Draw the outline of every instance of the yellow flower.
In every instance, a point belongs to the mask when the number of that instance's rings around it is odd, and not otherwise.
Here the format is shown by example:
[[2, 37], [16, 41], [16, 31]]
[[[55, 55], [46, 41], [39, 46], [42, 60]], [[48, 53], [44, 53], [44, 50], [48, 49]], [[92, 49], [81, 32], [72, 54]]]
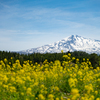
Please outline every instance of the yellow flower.
[[89, 59], [86, 60], [89, 61]]
[[22, 91], [21, 93], [22, 97], [24, 94]]
[[81, 97], [81, 100], [85, 100], [85, 97]]
[[75, 57], [72, 57], [72, 60], [75, 60]]
[[11, 64], [11, 62], [8, 63]]
[[3, 80], [7, 83], [8, 79], [6, 75], [5, 75]]
[[5, 85], [2, 86], [8, 90], [8, 85], [3, 84]]
[[77, 88], [73, 88], [71, 91], [72, 96], [72, 100], [76, 100], [76, 98], [80, 96], [79, 91]]
[[98, 67], [95, 69], [99, 70], [100, 68]]
[[10, 58], [13, 59], [13, 57]]
[[68, 55], [63, 55], [64, 58], [68, 58]]
[[31, 88], [27, 88], [27, 94], [31, 94], [31, 90], [33, 90]]
[[62, 96], [61, 99], [62, 100], [64, 100]]
[[11, 81], [14, 82], [15, 80], [15, 78], [13, 77], [11, 77]]
[[10, 86], [10, 92], [16, 92], [16, 88], [14, 86]]
[[4, 62], [7, 62], [7, 59], [5, 57]]
[[0, 82], [0, 87], [2, 84], [2, 82]]
[[[70, 87], [75, 87], [75, 80], [72, 78], [71, 78], [68, 80]], [[72, 75], [72, 74], [71, 73], [71, 75]]]
[[91, 99], [89, 100], [94, 100], [94, 96], [92, 95], [91, 95]]
[[100, 98], [96, 98], [96, 100], [100, 100]]
[[35, 99], [38, 100], [37, 96]]
[[79, 61], [79, 59], [76, 59], [76, 63], [80, 62]]
[[28, 81], [32, 81], [31, 80], [30, 76], [28, 76], [26, 77]]
[[43, 89], [45, 86], [43, 84], [39, 87]]
[[89, 60], [89, 65], [91, 65], [91, 62]]
[[83, 58], [83, 61], [85, 61], [85, 58]]
[[71, 100], [69, 97], [67, 100]]
[[75, 88], [74, 87], [71, 91], [71, 94], [74, 95], [79, 93], [79, 90]]
[[61, 53], [63, 53], [63, 50], [61, 50]]
[[98, 93], [98, 91], [95, 91], [96, 96]]
[[32, 61], [29, 62], [32, 63]]
[[94, 91], [93, 88], [92, 84], [88, 84], [90, 85], [85, 85], [85, 89], [87, 90], [87, 94], [91, 94], [89, 93]]
[[55, 91], [59, 91], [59, 88], [56, 86], [54, 87]]
[[39, 94], [38, 98], [39, 96], [39, 100], [45, 100], [45, 97], [41, 94]]
[[78, 75], [81, 76], [82, 74], [82, 72], [80, 71], [78, 71]]
[[54, 97], [54, 95], [53, 94], [49, 94], [48, 97], [49, 99], [53, 99]]
[[68, 54], [69, 58], [71, 55], [69, 52]]
[[56, 98], [56, 100], [59, 100], [59, 98]]

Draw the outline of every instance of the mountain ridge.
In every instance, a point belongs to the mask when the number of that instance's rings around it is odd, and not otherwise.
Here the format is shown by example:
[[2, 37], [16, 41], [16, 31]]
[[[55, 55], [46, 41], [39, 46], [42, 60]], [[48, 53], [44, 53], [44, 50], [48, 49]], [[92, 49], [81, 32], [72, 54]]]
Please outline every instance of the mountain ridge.
[[55, 42], [54, 43], [45, 45], [40, 47], [28, 49], [26, 50], [20, 51], [18, 52], [22, 54], [35, 53], [33, 52], [38, 53], [60, 53], [62, 49], [65, 53], [66, 52], [71, 51], [69, 52], [80, 51], [84, 51], [88, 53], [95, 53], [100, 54], [100, 40], [91, 39], [89, 38], [90, 39], [86, 38], [76, 35], [72, 35], [70, 36], [69, 36], [65, 38], [62, 39], [62, 40]]

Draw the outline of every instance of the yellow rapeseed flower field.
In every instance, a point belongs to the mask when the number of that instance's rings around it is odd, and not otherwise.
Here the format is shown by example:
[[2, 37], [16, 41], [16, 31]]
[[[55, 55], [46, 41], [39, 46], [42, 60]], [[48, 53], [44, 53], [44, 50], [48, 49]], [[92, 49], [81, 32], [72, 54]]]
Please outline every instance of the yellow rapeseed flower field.
[[[75, 60], [75, 57], [71, 57], [71, 55], [69, 52], [68, 55], [63, 55], [64, 59], [65, 60], [61, 63], [58, 59], [54, 62], [51, 61], [50, 64], [47, 60], [47, 59], [44, 61], [42, 65], [41, 65], [36, 62], [33, 64], [32, 65], [32, 61], [24, 61], [23, 66], [20, 65], [20, 61], [18, 60], [16, 60], [11, 66], [11, 62], [7, 62], [9, 61], [5, 58], [5, 59], [0, 61], [0, 100], [100, 100], [100, 68], [98, 67], [95, 69], [94, 70], [89, 59], [87, 59], [83, 58], [83, 61], [80, 65], [79, 60], [80, 59], [76, 59], [76, 64], [73, 64], [72, 61]], [[61, 52], [63, 53], [63, 49]], [[13, 60], [12, 56], [11, 59]]]

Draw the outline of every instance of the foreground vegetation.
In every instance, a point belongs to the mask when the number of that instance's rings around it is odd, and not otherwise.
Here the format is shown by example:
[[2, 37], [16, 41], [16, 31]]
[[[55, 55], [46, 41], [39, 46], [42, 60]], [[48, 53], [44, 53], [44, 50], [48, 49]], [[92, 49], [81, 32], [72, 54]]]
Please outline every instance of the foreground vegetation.
[[[28, 60], [24, 61], [22, 65], [21, 65], [19, 60], [14, 61], [14, 59], [12, 56], [10, 59], [10, 63], [5, 57], [5, 59], [0, 61], [0, 100], [100, 100], [100, 68], [98, 67], [95, 68], [97, 69], [93, 69], [91, 62], [87, 59], [83, 58], [81, 64], [78, 58], [77, 60], [75, 57], [71, 57], [71, 54], [69, 53], [65, 55], [62, 52], [63, 57], [63, 61], [61, 62], [58, 60], [53, 61], [55, 62], [48, 62], [46, 58], [46, 61], [45, 59], [42, 65], [37, 63], [38, 62], [33, 63], [33, 62]], [[74, 60], [77, 63], [73, 63]]]

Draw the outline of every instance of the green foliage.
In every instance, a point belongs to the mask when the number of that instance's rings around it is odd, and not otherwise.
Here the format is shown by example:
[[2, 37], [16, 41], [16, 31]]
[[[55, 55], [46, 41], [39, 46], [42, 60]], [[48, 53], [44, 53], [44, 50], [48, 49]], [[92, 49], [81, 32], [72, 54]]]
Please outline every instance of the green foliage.
[[[68, 81], [70, 77], [67, 75], [62, 78], [64, 79], [62, 79], [60, 84], [62, 85], [59, 86], [61, 91], [66, 93], [70, 93], [71, 91], [71, 89], [69, 85]], [[65, 81], [62, 81], [63, 80]]]
[[[95, 67], [100, 66], [100, 56], [94, 53], [93, 54], [89, 54], [85, 52], [81, 51], [79, 51], [69, 52], [69, 51], [65, 53], [47, 53], [43, 54], [39, 53], [27, 54], [21, 54], [14, 52], [0, 51], [0, 60], [5, 60], [3, 59], [7, 58], [9, 63], [10, 61], [12, 66], [12, 63], [16, 61], [18, 58], [20, 60], [20, 64], [22, 65], [24, 61], [30, 60], [30, 62], [31, 60], [33, 64], [36, 62], [42, 64], [43, 64], [43, 63], [45, 60], [46, 59], [49, 61], [47, 62], [52, 62], [50, 61], [55, 62], [53, 61], [58, 60], [62, 62], [64, 59], [62, 56], [67, 54], [70, 53], [71, 53], [71, 56], [76, 58], [77, 60], [78, 58], [80, 63], [83, 62], [83, 58], [88, 59], [89, 59], [92, 64], [93, 68], [97, 68]], [[74, 63], [76, 63], [76, 60], [71, 61]], [[11, 59], [12, 56], [13, 59]]]

